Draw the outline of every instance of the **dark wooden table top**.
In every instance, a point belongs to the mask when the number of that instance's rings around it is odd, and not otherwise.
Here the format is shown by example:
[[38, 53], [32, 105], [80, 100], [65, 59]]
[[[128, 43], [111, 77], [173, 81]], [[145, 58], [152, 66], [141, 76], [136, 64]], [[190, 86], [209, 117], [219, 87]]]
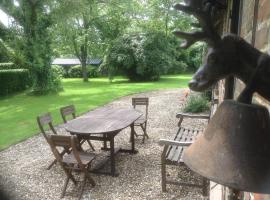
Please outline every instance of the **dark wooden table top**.
[[72, 133], [79, 134], [95, 134], [114, 133], [120, 131], [125, 128], [129, 126], [135, 121], [142, 115], [142, 113], [134, 109], [118, 108], [101, 108], [94, 110], [87, 113], [77, 118], [67, 122], [65, 125], [65, 129], [70, 132]]

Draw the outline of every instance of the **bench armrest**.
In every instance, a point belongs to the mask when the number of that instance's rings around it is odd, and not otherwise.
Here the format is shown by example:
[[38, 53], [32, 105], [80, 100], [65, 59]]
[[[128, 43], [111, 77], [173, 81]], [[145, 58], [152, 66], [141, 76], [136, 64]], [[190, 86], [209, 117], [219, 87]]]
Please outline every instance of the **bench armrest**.
[[159, 141], [159, 145], [161, 146], [168, 145], [174, 146], [172, 145], [177, 146], [189, 146], [194, 142], [182, 142], [171, 140], [164, 139], [160, 139]]
[[202, 115], [194, 114], [181, 113], [177, 113], [176, 117], [178, 118], [185, 117], [189, 118], [202, 119], [210, 119], [210, 115], [205, 115], [207, 114]]

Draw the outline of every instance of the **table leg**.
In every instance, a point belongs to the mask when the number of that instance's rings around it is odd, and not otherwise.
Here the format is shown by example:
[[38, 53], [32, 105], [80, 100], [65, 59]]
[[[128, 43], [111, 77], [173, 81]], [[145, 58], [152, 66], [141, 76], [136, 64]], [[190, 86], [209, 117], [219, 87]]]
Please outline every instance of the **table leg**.
[[135, 132], [134, 124], [135, 123], [131, 124], [130, 128], [131, 126], [131, 153], [135, 153], [135, 138], [134, 140]]
[[103, 138], [104, 136], [103, 147], [104, 151], [106, 149], [108, 149], [107, 144], [106, 138], [106, 134], [104, 134]]
[[111, 136], [110, 139], [110, 154], [111, 168], [111, 174], [112, 176], [116, 176], [115, 169], [115, 160], [114, 145], [114, 136]]

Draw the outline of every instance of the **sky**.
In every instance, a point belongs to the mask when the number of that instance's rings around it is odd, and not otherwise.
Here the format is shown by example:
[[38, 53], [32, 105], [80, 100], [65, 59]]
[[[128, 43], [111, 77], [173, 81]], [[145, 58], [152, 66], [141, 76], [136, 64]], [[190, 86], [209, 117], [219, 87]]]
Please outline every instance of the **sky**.
[[6, 13], [4, 12], [0, 9], [0, 21], [6, 26], [8, 26], [9, 18], [8, 20], [8, 15], [4, 14]]

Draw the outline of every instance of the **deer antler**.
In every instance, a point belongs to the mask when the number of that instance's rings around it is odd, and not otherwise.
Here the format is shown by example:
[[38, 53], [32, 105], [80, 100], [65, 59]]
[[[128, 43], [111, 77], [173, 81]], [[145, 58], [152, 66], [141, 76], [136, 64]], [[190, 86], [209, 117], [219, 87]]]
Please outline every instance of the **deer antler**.
[[179, 10], [192, 15], [196, 18], [198, 19], [200, 27], [202, 28], [202, 31], [198, 31], [190, 33], [188, 33], [180, 31], [174, 31], [174, 34], [179, 37], [184, 38], [185, 40], [181, 45], [182, 48], [187, 48], [189, 47], [198, 41], [203, 41], [207, 42], [210, 46], [214, 46], [221, 38], [217, 32], [216, 32], [214, 24], [212, 19], [213, 15], [213, 11], [211, 2], [199, 0], [187, 0], [185, 1], [187, 5], [177, 4], [173, 7], [177, 10]]

